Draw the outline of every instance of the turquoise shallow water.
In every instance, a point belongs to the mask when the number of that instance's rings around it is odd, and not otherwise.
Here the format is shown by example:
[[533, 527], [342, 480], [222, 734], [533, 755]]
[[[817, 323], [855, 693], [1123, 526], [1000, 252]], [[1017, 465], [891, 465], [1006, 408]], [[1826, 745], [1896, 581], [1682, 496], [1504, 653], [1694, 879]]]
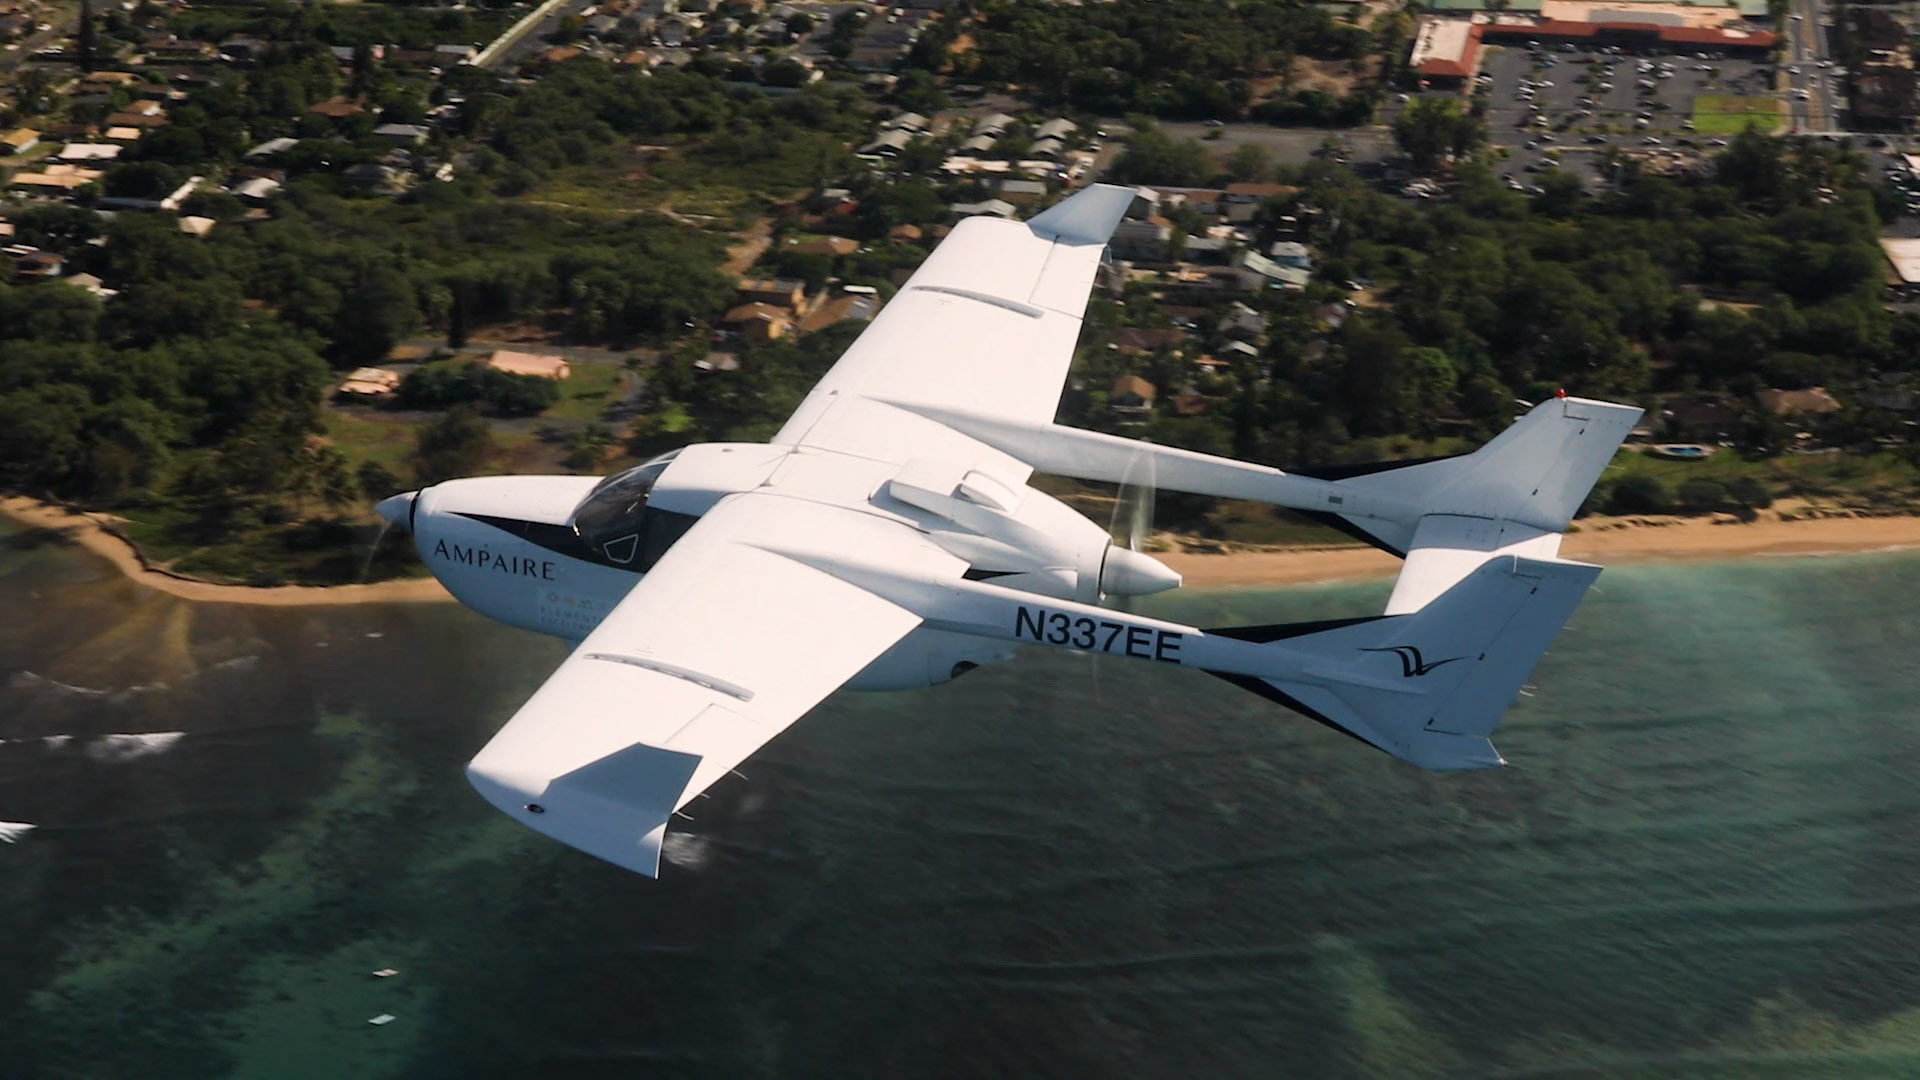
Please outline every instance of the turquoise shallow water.
[[[759, 756], [672, 841], [664, 879], [648, 882], [559, 848], [497, 817], [467, 789], [458, 768], [558, 661], [560, 647], [447, 606], [267, 610], [187, 604], [139, 590], [69, 548], [8, 532], [0, 549], [0, 819], [39, 826], [0, 851], [0, 1077], [418, 1077], [671, 1076], [1904, 1077], [1920, 1075], [1920, 726], [1916, 556], [1880, 555], [1611, 569], [1496, 738], [1512, 768], [1474, 775], [1424, 775], [1204, 675], [1042, 652], [925, 693], [837, 696]], [[1203, 624], [1320, 618], [1378, 610], [1384, 585], [1182, 596], [1162, 609]], [[172, 742], [107, 736], [182, 731]]]

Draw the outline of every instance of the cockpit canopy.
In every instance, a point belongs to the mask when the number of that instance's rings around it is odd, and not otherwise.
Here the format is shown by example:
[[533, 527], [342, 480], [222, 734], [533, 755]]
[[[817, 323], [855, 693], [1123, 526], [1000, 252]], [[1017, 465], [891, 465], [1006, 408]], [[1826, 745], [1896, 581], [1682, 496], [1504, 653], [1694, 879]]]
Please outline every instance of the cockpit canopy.
[[643, 464], [608, 477], [595, 486], [575, 510], [569, 523], [591, 560], [644, 573], [697, 521], [697, 517], [646, 506], [652, 489], [680, 451], [675, 450], [652, 459]]

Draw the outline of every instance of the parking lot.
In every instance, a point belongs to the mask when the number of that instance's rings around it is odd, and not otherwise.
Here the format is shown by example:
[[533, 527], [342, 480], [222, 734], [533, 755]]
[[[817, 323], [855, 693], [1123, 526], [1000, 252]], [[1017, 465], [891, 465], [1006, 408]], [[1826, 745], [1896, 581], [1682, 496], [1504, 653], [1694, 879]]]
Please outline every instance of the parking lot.
[[[1770, 97], [1775, 68], [1767, 60], [1733, 59], [1701, 53], [1636, 53], [1543, 43], [1537, 47], [1489, 47], [1484, 53], [1476, 88], [1488, 97], [1487, 123], [1490, 142], [1506, 154], [1496, 162], [1495, 171], [1517, 188], [1533, 187], [1548, 170], [1568, 168], [1591, 186], [1597, 179], [1601, 152], [1612, 146], [1646, 155], [1659, 162], [1677, 164], [1724, 143], [1725, 133], [1695, 132], [1691, 121], [1696, 97], [1706, 94], [1749, 99]], [[1761, 127], [1771, 130], [1773, 122], [1763, 120]]]

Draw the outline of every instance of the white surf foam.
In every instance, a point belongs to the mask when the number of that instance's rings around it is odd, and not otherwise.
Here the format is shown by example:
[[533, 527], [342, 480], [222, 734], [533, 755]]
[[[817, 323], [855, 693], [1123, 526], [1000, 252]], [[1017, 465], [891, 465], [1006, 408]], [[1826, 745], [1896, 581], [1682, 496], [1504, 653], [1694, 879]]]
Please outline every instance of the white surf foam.
[[184, 736], [184, 731], [131, 734], [109, 734], [89, 743], [86, 749], [89, 756], [99, 761], [116, 763], [135, 760], [164, 752]]
[[0, 842], [11, 844], [16, 842], [27, 833], [38, 827], [32, 823], [0, 821]]
[[666, 862], [686, 870], [695, 871], [702, 869], [710, 860], [712, 855], [711, 842], [702, 837], [681, 833], [668, 832], [664, 839], [662, 847], [662, 857]]

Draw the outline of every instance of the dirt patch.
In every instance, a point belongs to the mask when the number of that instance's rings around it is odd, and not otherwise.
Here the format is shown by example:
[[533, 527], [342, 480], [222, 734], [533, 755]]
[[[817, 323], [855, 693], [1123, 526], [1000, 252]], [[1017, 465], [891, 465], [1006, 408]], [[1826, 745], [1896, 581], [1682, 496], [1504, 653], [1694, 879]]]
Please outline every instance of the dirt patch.
[[722, 267], [725, 272], [736, 277], [743, 275], [764, 254], [770, 243], [771, 222], [766, 218], [756, 220], [738, 241], [728, 247], [728, 258]]
[[[1320, 90], [1343, 96], [1350, 93], [1363, 79], [1355, 70], [1355, 62], [1346, 60], [1322, 60], [1305, 57], [1296, 57], [1291, 70], [1291, 91]], [[1365, 61], [1360, 66], [1365, 70]]]

